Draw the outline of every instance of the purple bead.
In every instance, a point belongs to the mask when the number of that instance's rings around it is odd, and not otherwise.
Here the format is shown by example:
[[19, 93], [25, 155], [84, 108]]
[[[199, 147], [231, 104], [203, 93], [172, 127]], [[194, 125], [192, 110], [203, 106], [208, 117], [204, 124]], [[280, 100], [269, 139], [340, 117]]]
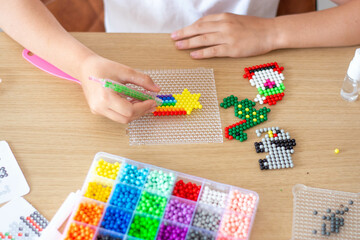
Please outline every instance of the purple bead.
[[165, 214], [165, 219], [174, 221], [180, 223], [186, 224], [190, 224], [193, 213], [195, 209], [195, 204], [187, 201], [185, 200], [180, 201], [176, 198], [172, 198], [169, 202], [166, 209]]
[[157, 240], [183, 240], [186, 238], [186, 234], [188, 230], [188, 228], [169, 223], [164, 222], [162, 223], [161, 223], [159, 231], [157, 236]]

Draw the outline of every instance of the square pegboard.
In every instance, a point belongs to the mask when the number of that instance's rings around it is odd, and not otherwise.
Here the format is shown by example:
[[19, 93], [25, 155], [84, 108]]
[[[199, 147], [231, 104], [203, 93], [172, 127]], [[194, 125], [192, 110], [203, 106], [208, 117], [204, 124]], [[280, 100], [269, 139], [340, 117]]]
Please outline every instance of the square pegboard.
[[213, 69], [198, 68], [196, 69], [178, 69], [156, 70], [148, 70], [143, 72], [151, 77], [155, 83], [161, 86], [161, 95], [168, 94], [181, 94], [184, 89], [188, 89], [192, 95], [200, 92], [201, 96], [199, 100], [202, 106], [202, 110], [194, 110], [190, 115], [170, 116], [155, 116], [148, 114], [137, 120], [129, 124], [128, 132], [130, 145], [159, 144], [179, 144], [202, 143], [222, 143], [223, 141], [218, 100], [217, 99], [216, 89]]
[[[314, 240], [318, 239], [341, 240], [353, 240], [360, 239], [360, 193], [353, 193], [337, 191], [308, 187], [302, 184], [298, 184], [293, 187], [294, 201], [293, 219], [292, 236], [292, 240]], [[330, 231], [331, 221], [327, 219], [323, 220], [323, 216], [330, 216], [333, 212], [336, 218], [344, 218], [344, 224], [340, 228], [338, 233]], [[322, 235], [322, 226], [325, 222], [326, 226], [326, 231], [331, 233], [328, 235]], [[342, 214], [336, 214], [336, 210], [342, 210], [346, 207], [350, 209]], [[329, 208], [331, 212], [326, 212]], [[353, 202], [350, 206], [349, 201]]]

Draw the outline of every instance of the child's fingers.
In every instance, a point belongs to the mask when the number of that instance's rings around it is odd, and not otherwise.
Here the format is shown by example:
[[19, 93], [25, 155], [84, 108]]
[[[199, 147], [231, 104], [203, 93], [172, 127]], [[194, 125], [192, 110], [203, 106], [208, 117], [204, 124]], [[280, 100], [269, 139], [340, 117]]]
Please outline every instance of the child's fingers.
[[218, 32], [219, 28], [221, 25], [219, 22], [215, 21], [199, 21], [201, 22], [196, 22], [193, 24], [175, 32], [172, 35], [173, 40], [179, 40], [190, 37], [202, 34], [209, 33]]
[[114, 93], [111, 93], [109, 97], [109, 103], [108, 108], [114, 111], [131, 120], [137, 119], [155, 108], [156, 106], [156, 102], [152, 100], [148, 100], [143, 102], [138, 102], [132, 103]]
[[197, 59], [209, 58], [216, 57], [223, 57], [228, 56], [228, 51], [227, 46], [226, 44], [222, 44], [220, 45], [219, 45], [195, 51], [190, 53], [191, 57]]
[[122, 71], [120, 78], [123, 82], [127, 83], [131, 83], [142, 87], [150, 91], [158, 92], [160, 91], [160, 87], [156, 85], [148, 75], [138, 72], [130, 68], [129, 68], [124, 71]]
[[116, 112], [111, 109], [107, 109], [101, 114], [104, 116], [114, 121], [119, 123], [126, 124], [131, 122], [131, 119], [127, 117], [125, 117], [117, 112]]
[[208, 34], [204, 34], [187, 39], [175, 42], [178, 49], [188, 49], [201, 47], [208, 46], [216, 45], [224, 43], [223, 38], [222, 38], [220, 33], [212, 33]]

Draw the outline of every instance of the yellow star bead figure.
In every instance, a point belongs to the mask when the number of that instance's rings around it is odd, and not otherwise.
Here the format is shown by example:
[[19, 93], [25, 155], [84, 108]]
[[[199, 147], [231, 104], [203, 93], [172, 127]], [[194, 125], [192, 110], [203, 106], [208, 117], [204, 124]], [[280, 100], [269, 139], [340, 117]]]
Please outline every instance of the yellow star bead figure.
[[190, 113], [191, 115], [192, 110], [195, 109], [202, 109], [202, 105], [198, 101], [201, 95], [202, 94], [192, 94], [187, 90], [189, 89], [183, 89], [185, 90], [181, 93], [183, 94], [174, 94], [173, 96], [175, 99], [177, 101], [175, 106], [173, 107], [179, 108], [183, 108], [189, 116]]

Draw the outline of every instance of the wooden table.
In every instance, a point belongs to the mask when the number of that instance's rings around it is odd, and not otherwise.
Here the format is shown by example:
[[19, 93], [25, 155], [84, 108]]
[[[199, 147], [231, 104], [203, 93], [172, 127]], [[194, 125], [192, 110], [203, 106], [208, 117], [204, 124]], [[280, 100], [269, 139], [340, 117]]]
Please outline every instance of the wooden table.
[[[8, 141], [31, 187], [31, 192], [26, 197], [46, 218], [51, 218], [69, 193], [81, 188], [93, 158], [98, 151], [103, 151], [166, 168], [253, 190], [260, 194], [260, 202], [251, 239], [283, 240], [291, 237], [293, 199], [292, 187], [299, 183], [315, 187], [354, 192], [360, 192], [360, 166], [359, 162], [360, 130], [360, 102], [348, 103], [341, 99], [339, 92], [349, 63], [353, 56], [355, 47], [294, 50], [280, 50], [262, 56], [239, 59], [229, 59], [191, 60], [188, 51], [177, 51], [167, 34], [126, 34], [74, 33], [75, 37], [99, 54], [138, 69], [156, 69], [205, 67], [214, 69], [219, 103], [226, 96], [233, 94], [241, 98], [253, 98], [257, 91], [242, 77], [244, 67], [276, 61], [284, 68], [286, 94], [283, 100], [271, 108], [268, 121], [260, 126], [265, 127], [278, 126], [290, 132], [297, 142], [293, 156], [295, 168], [287, 170], [260, 171], [257, 160], [266, 154], [256, 154], [253, 143], [258, 140], [254, 132], [255, 128], [248, 130], [249, 139], [245, 142], [224, 140], [223, 144], [136, 146], [130, 146], [125, 131], [126, 125], [118, 124], [102, 117], [91, 114], [79, 85], [56, 78], [35, 68], [23, 59], [21, 55], [22, 47], [1, 32], [0, 37], [0, 77], [3, 81], [0, 85], [0, 138]], [[237, 121], [232, 109], [220, 109], [223, 128]], [[340, 154], [334, 155], [334, 148], [340, 148]]]

